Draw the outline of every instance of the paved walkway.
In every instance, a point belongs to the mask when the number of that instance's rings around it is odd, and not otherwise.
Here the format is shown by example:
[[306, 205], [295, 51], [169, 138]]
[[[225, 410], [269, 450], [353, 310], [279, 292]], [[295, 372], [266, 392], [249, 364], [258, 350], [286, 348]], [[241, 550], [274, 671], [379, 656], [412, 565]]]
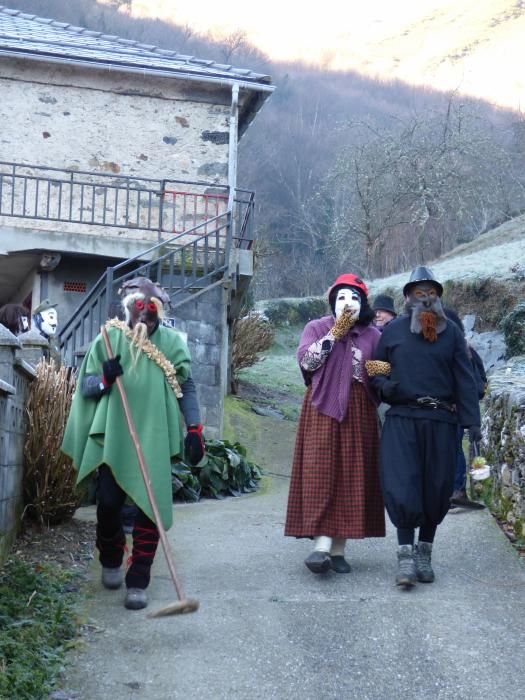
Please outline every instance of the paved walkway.
[[[470, 699], [515, 700], [525, 697], [525, 566], [487, 512], [451, 511], [438, 531], [434, 557], [437, 582], [404, 592], [394, 587], [396, 541], [392, 527], [384, 539], [350, 542], [347, 556], [354, 569], [350, 575], [315, 576], [302, 565], [311, 543], [283, 537], [289, 459], [281, 464], [265, 465], [272, 473], [259, 492], [239, 498], [175, 506], [175, 523], [169, 534], [179, 574], [187, 596], [201, 601], [198, 613], [149, 620], [145, 611], [127, 611], [123, 606], [124, 591], [108, 591], [101, 588], [99, 563], [92, 563], [87, 608], [90, 629], [84, 647], [70, 655], [64, 686], [69, 696], [84, 700], [270, 700], [375, 700]], [[177, 600], [160, 548], [149, 593], [151, 611]], [[277, 441], [285, 430], [277, 434], [268, 422], [268, 436]], [[81, 517], [93, 517], [93, 510], [86, 510]]]

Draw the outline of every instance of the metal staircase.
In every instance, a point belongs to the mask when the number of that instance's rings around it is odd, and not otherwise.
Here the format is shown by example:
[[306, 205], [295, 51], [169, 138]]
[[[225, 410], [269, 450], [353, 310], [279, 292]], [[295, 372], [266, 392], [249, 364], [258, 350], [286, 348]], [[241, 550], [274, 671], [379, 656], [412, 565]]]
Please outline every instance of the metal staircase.
[[[103, 236], [107, 227], [140, 231], [144, 240], [156, 232], [157, 242], [137, 255], [107, 269], [84, 298], [59, 333], [58, 339], [65, 365], [76, 366], [106, 318], [117, 315], [119, 307], [118, 289], [126, 279], [138, 275], [149, 277], [165, 288], [170, 297], [172, 310], [221, 285], [228, 289], [232, 308], [236, 306], [248, 279], [243, 279], [236, 264], [235, 249], [250, 249], [253, 241], [254, 194], [238, 188], [230, 201], [227, 188], [214, 183], [151, 179], [89, 172], [62, 170], [50, 167], [0, 162], [0, 217], [38, 220], [42, 229], [42, 242], [45, 249], [45, 230], [50, 224], [45, 222], [60, 222], [60, 231], [74, 233], [81, 226], [88, 226], [96, 235]], [[228, 202], [233, 200], [232, 208], [228, 209]]]
[[75, 366], [84, 354], [87, 346], [99, 332], [102, 324], [107, 318], [118, 315], [119, 305], [118, 290], [127, 279], [137, 276], [147, 277], [160, 284], [170, 296], [172, 310], [219, 285], [227, 285], [234, 290], [236, 283], [235, 271], [231, 272], [229, 264], [232, 238], [231, 231], [232, 213], [228, 211], [194, 228], [174, 236], [153, 246], [134, 257], [107, 269], [74, 312], [59, 334], [59, 342], [65, 365]]

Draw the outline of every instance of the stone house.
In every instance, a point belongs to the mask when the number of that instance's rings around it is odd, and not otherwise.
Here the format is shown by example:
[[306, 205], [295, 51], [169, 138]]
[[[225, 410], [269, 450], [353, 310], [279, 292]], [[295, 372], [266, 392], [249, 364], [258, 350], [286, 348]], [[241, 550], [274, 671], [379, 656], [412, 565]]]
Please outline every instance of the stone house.
[[[162, 282], [172, 296], [174, 323], [187, 334], [209, 435], [217, 437], [221, 431], [222, 397], [227, 383], [228, 317], [252, 272], [251, 227], [253, 193], [236, 188], [237, 142], [274, 88], [268, 76], [91, 31], [0, 6], [0, 123], [0, 304], [19, 301], [33, 309], [46, 297], [58, 303], [59, 335], [66, 363], [77, 364], [106, 314], [114, 315], [118, 280], [135, 269]], [[155, 259], [156, 266], [139, 267]], [[110, 267], [109, 280], [100, 281]]]
[[[118, 287], [126, 278], [140, 273], [162, 283], [172, 301], [169, 322], [187, 335], [207, 437], [216, 438], [222, 435], [223, 401], [227, 386], [230, 323], [252, 274], [253, 193], [237, 188], [237, 143], [273, 89], [270, 78], [247, 69], [239, 69], [12, 10], [0, 5], [0, 302], [23, 303], [32, 310], [46, 297], [58, 305], [58, 338], [64, 363], [77, 366], [103, 321], [118, 310]], [[12, 537], [20, 509], [25, 395], [34, 374], [34, 361], [42, 354], [41, 337], [34, 329], [17, 338], [0, 325], [0, 556]]]

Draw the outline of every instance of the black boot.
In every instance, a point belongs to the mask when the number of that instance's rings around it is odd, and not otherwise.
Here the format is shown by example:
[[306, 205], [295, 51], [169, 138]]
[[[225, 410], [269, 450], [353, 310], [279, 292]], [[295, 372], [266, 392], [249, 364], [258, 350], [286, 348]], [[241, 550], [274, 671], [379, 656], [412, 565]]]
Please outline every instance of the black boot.
[[113, 568], [117, 568], [121, 566], [123, 560], [126, 541], [123, 529], [119, 528], [115, 534], [109, 537], [105, 536], [101, 533], [102, 529], [99, 523], [97, 524], [96, 545], [99, 551], [99, 560], [103, 567]]
[[96, 545], [99, 550], [99, 559], [102, 566], [101, 582], [105, 588], [112, 589], [118, 589], [122, 585], [124, 577], [121, 567], [122, 562], [126, 545], [126, 540], [123, 530], [119, 529], [112, 537], [104, 537], [100, 532], [101, 528], [99, 523], [97, 529]]
[[128, 589], [145, 589], [149, 586], [151, 568], [156, 551], [159, 539], [159, 532], [155, 525], [150, 521], [150, 525], [146, 527], [142, 527], [136, 523], [133, 530], [133, 547], [131, 559], [131, 564], [128, 569], [126, 576], [126, 585]]

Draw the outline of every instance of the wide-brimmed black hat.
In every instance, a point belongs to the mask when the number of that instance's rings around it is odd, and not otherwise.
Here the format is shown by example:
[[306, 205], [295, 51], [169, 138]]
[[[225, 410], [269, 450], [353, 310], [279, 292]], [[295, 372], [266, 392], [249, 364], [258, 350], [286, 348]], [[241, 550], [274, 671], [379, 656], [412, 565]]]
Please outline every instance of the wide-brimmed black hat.
[[385, 311], [397, 316], [394, 306], [394, 301], [392, 297], [388, 295], [378, 295], [375, 299], [372, 308], [373, 311], [377, 311], [380, 310]]
[[424, 266], [418, 266], [412, 270], [409, 280], [405, 285], [403, 289], [403, 294], [406, 298], [412, 287], [421, 282], [429, 282], [433, 283], [437, 290], [440, 297], [443, 295], [443, 286], [435, 279], [434, 275], [430, 269]]

